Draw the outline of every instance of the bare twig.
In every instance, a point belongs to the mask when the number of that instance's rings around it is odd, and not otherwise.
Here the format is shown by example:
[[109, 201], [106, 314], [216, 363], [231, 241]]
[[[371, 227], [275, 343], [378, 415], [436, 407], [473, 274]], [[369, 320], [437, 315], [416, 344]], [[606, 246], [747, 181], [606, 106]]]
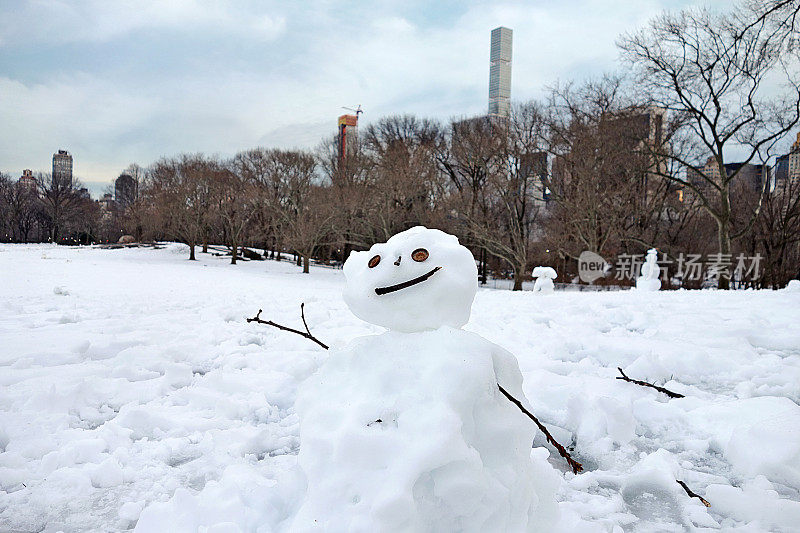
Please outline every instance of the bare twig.
[[302, 302], [300, 308], [301, 306], [301, 317], [307, 333], [309, 334], [307, 335], [311, 335], [311, 333], [305, 318], [304, 311], [304, 302]]
[[278, 324], [272, 321], [266, 321], [260, 318], [262, 310], [260, 309], [255, 317], [246, 319], [248, 323], [255, 322], [275, 327], [279, 329], [297, 334], [314, 342], [326, 350], [330, 347], [311, 334], [305, 321], [303, 310], [303, 305], [301, 305], [301, 314], [306, 328], [306, 332]]
[[581, 464], [573, 459], [564, 447], [558, 443], [543, 424], [531, 413], [522, 405], [520, 401], [515, 398], [499, 384], [498, 385], [499, 389], [506, 398], [513, 403], [536, 424], [539, 429], [544, 433], [547, 440], [552, 446], [556, 448], [559, 453], [567, 462], [575, 474], [580, 473], [583, 469]]
[[655, 385], [645, 381], [633, 379], [629, 378], [619, 366], [618, 369], [621, 375], [615, 378], [618, 379], [633, 383], [641, 386], [653, 388], [654, 389], [665, 394], [671, 398], [683, 398], [684, 395], [671, 391], [663, 387]]
[[[548, 442], [557, 449], [560, 455], [565, 458], [574, 473], [580, 473], [583, 469], [582, 465], [571, 457], [565, 448], [557, 442], [544, 425], [515, 398], [498, 383], [498, 387], [502, 394], [525, 414], [534, 421], [537, 426], [545, 435]], [[281, 330], [291, 332], [313, 341], [326, 350], [330, 347], [312, 335], [305, 320], [304, 311], [304, 302], [301, 305], [301, 317], [307, 332], [305, 332], [278, 324], [272, 321], [266, 321], [260, 318], [261, 310], [260, 308], [255, 317], [246, 319], [248, 323], [255, 322], [275, 327]], [[379, 418], [376, 422], [380, 422]]]
[[676, 480], [677, 483], [682, 486], [686, 493], [691, 497], [698, 498], [706, 507], [710, 507], [710, 503], [702, 497], [691, 490], [684, 482], [680, 480]]

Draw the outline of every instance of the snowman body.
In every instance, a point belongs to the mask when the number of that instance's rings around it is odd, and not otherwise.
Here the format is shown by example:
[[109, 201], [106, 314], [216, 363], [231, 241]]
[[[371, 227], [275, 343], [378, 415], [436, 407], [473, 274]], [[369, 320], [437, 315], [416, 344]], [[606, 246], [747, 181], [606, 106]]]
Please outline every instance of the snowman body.
[[636, 288], [640, 291], [658, 291], [661, 287], [661, 280], [659, 279], [660, 269], [657, 263], [657, 249], [650, 249], [647, 253], [644, 263], [641, 268], [640, 275], [636, 281]]
[[532, 277], [536, 278], [533, 289], [534, 293], [551, 294], [554, 292], [554, 284], [553, 279], [555, 279], [557, 275], [556, 271], [551, 267], [540, 266], [533, 269], [532, 273]]
[[332, 351], [327, 361], [301, 386], [296, 406], [301, 421], [299, 463], [306, 477], [307, 494], [292, 524], [293, 531], [546, 531], [558, 517], [553, 495], [559, 480], [543, 455], [530, 453], [536, 427], [498, 390], [498, 383], [526, 405], [518, 362], [510, 353], [475, 334], [459, 329], [467, 320], [477, 286], [477, 272], [472, 255], [451, 236], [437, 230], [413, 228], [366, 252], [353, 253], [344, 267], [348, 283], [344, 298], [357, 316], [391, 329], [385, 333], [357, 339], [344, 349]]

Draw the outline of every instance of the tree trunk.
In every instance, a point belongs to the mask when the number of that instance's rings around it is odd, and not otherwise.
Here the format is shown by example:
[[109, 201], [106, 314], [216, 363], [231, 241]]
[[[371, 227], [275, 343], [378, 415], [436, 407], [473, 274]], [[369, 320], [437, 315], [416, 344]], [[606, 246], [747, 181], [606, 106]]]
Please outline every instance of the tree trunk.
[[[731, 251], [730, 224], [730, 220], [725, 218], [718, 221], [718, 235], [720, 259], [724, 257], [730, 257]], [[718, 280], [718, 289], [722, 290], [726, 290], [730, 289], [730, 274], [729, 270], [720, 273]]]
[[310, 255], [308, 254], [304, 254], [303, 257], [303, 273], [309, 273], [310, 269], [309, 270], [310, 264]]
[[202, 253], [208, 253], [208, 233], [204, 232], [202, 247]]
[[514, 267], [514, 280], [513, 291], [521, 291], [522, 289], [524, 274], [524, 266], [520, 267]]
[[196, 260], [195, 253], [195, 245], [194, 243], [190, 243], [189, 245], [190, 249], [190, 255], [189, 260]]
[[479, 279], [481, 284], [484, 285], [487, 283], [487, 263], [486, 252], [484, 248], [481, 248], [480, 255], [480, 260]]
[[236, 242], [234, 242], [232, 247], [232, 251], [231, 264], [233, 265], [237, 264], [238, 252], [238, 246]]

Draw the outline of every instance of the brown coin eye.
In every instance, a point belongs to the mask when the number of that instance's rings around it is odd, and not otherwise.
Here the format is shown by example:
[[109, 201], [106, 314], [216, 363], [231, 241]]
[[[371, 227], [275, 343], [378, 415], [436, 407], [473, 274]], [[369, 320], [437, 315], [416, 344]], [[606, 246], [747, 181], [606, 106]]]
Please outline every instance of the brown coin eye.
[[377, 266], [379, 264], [380, 260], [380, 255], [374, 255], [376, 256], [372, 257], [368, 263], [369, 268], [373, 268]]
[[412, 255], [412, 259], [417, 262], [423, 262], [430, 256], [427, 250], [423, 248], [415, 249]]

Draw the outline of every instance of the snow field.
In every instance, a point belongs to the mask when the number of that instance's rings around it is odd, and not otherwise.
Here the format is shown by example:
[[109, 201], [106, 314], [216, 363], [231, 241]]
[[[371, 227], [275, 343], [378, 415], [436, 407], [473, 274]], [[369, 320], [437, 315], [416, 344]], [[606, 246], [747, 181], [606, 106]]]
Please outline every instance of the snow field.
[[[185, 248], [106, 250], [0, 244], [0, 530], [41, 531], [109, 531], [125, 529], [187, 531], [271, 531], [284, 529], [301, 504], [305, 489], [295, 470], [300, 443], [295, 401], [299, 384], [329, 355], [307, 339], [243, 320], [263, 307], [262, 317], [299, 328], [299, 303], [306, 302], [306, 317], [315, 336], [337, 348], [359, 336], [382, 331], [355, 318], [342, 301], [342, 272], [318, 267], [305, 276], [292, 263], [252, 262], [229, 266], [226, 259], [201, 255], [201, 261], [187, 262]], [[656, 293], [558, 293], [543, 299], [527, 293], [480, 290], [466, 328], [512, 352], [519, 361], [532, 410], [563, 444], [573, 444], [586, 472], [573, 476], [552, 449], [547, 460], [559, 473], [557, 496], [564, 521], [589, 521], [600, 531], [672, 531], [697, 530], [797, 531], [800, 518], [800, 292], [663, 291]], [[680, 400], [616, 379], [618, 365], [631, 377], [653, 381], [687, 396]], [[680, 479], [712, 503], [710, 509], [686, 495], [674, 479]], [[533, 448], [535, 457], [543, 457], [545, 448]]]

